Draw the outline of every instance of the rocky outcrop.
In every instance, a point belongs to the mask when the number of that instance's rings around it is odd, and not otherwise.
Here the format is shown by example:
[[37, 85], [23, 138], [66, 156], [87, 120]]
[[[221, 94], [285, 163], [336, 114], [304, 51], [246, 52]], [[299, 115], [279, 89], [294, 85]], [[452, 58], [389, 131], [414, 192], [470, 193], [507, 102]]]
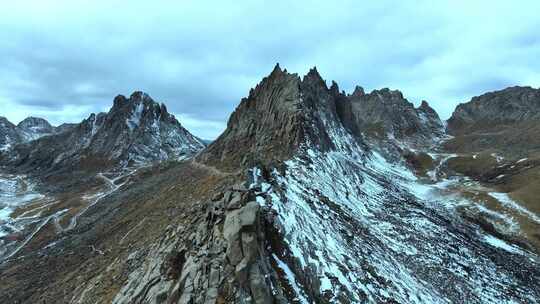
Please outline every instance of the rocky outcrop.
[[296, 74], [291, 74], [277, 65], [268, 77], [250, 91], [249, 97], [243, 99], [229, 120], [227, 130], [198, 157], [205, 162], [225, 168], [251, 167], [256, 164], [262, 163], [266, 164], [279, 160], [284, 160], [291, 157], [294, 152], [303, 144], [309, 143], [323, 150], [331, 148], [333, 144], [324, 126], [326, 122], [339, 122], [336, 105], [338, 99], [343, 97], [339, 92], [335, 94], [335, 87], [328, 88], [316, 68], [311, 69], [302, 79]]
[[286, 303], [278, 287], [277, 275], [267, 260], [265, 228], [267, 219], [264, 211], [256, 199], [263, 199], [264, 194], [253, 189], [249, 190], [242, 185], [238, 185], [224, 192], [217, 193], [212, 200], [199, 206], [199, 210], [193, 209], [192, 220], [189, 225], [175, 228], [171, 227], [144, 261], [140, 261], [137, 268], [129, 275], [129, 280], [115, 298], [113, 303], [205, 303], [209, 304], [220, 303]]
[[526, 121], [536, 121], [540, 120], [540, 89], [536, 89], [529, 87], [522, 87], [516, 86], [507, 88], [503, 90], [491, 92], [472, 98], [469, 102], [458, 105], [448, 122], [448, 129], [450, 133], [457, 135], [469, 132], [481, 130], [491, 130], [497, 127], [515, 123], [520, 123]]
[[230, 117], [227, 128], [221, 136], [212, 143], [200, 157], [202, 161], [229, 169], [241, 166], [249, 166], [259, 161], [268, 161], [273, 158], [278, 159], [284, 159], [290, 156], [304, 136], [301, 126], [303, 119], [301, 107], [300, 78], [295, 74], [289, 74], [276, 65], [272, 73], [261, 81], [255, 88], [251, 90], [248, 97], [243, 99]]
[[526, 157], [532, 152], [540, 150], [540, 106], [540, 90], [529, 87], [520, 87], [516, 86], [474, 97], [469, 102], [458, 105], [448, 122], [448, 132], [456, 137], [446, 145], [448, 150], [459, 152], [476, 152], [496, 149], [501, 151], [508, 157]]
[[226, 131], [198, 157], [203, 162], [229, 169], [241, 167], [251, 167], [257, 164], [266, 164], [276, 161], [288, 159], [302, 145], [316, 147], [320, 150], [331, 150], [337, 144], [328, 131], [330, 125], [343, 125], [361, 146], [365, 138], [395, 138], [420, 142], [426, 142], [441, 136], [444, 132], [442, 123], [434, 110], [425, 102], [417, 109], [404, 98], [401, 92], [384, 89], [365, 94], [361, 87], [357, 87], [351, 96], [339, 91], [339, 86], [335, 82], [329, 87], [314, 67], [302, 79], [296, 74], [291, 74], [276, 65], [273, 71], [244, 98], [231, 116]]
[[422, 101], [421, 106], [417, 108], [405, 98], [400, 91], [387, 89], [375, 90], [366, 95], [361, 87], [357, 87], [353, 93], [348, 96], [350, 100], [356, 127], [362, 132], [370, 136], [374, 136], [379, 138], [414, 139], [419, 142], [428, 142], [432, 139], [442, 136], [444, 132], [443, 124], [435, 111], [430, 107], [426, 101]]
[[13, 146], [22, 141], [21, 135], [16, 126], [4, 117], [0, 117], [0, 151], [4, 151], [8, 150]]

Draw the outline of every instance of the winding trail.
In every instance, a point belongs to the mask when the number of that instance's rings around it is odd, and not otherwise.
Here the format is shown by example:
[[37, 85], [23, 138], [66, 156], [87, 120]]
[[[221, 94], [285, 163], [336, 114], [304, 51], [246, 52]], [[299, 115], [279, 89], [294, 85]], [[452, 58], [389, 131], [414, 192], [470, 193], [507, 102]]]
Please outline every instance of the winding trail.
[[11, 252], [9, 254], [2, 258], [3, 261], [7, 260], [12, 257], [20, 251], [23, 247], [27, 245], [34, 236], [48, 223], [51, 219], [56, 218], [68, 211], [68, 209], [63, 209], [49, 216], [42, 221], [30, 235], [26, 237], [24, 241]]
[[104, 173], [98, 173], [97, 177], [103, 180], [108, 188], [106, 191], [97, 193], [87, 198], [92, 201], [71, 218], [68, 226], [64, 230], [58, 222], [57, 228], [59, 228], [61, 232], [69, 231], [75, 228], [78, 222], [78, 218], [84, 214], [90, 208], [100, 202], [104, 198], [116, 191], [121, 187], [127, 183], [130, 179], [126, 179], [123, 183], [117, 184], [115, 183], [120, 179], [128, 177], [132, 175], [136, 172], [143, 167], [140, 167], [125, 174], [116, 177], [112, 179], [104, 175]]
[[237, 175], [241, 173], [241, 169], [235, 172], [224, 172], [220, 170], [215, 167], [204, 164], [199, 162], [194, 158], [191, 160], [191, 164], [195, 167], [200, 169], [209, 171], [215, 175], [223, 177], [232, 176]]
[[[31, 241], [42, 229], [48, 223], [51, 221], [54, 225], [57, 234], [69, 231], [75, 228], [78, 223], [78, 219], [92, 207], [98, 203], [104, 198], [116, 191], [128, 182], [130, 176], [146, 166], [142, 166], [126, 171], [128, 172], [112, 178], [106, 176], [107, 173], [98, 173], [96, 177], [103, 180], [105, 184], [105, 189], [86, 197], [82, 199], [90, 201], [87, 205], [72, 217], [67, 227], [66, 228], [62, 227], [60, 221], [68, 213], [69, 209], [63, 209], [58, 211], [53, 214], [47, 216], [41, 220], [38, 218], [42, 215], [42, 210], [55, 204], [56, 204], [60, 201], [52, 200], [42, 205], [27, 211], [18, 216], [15, 220], [29, 220], [36, 219], [32, 222], [39, 222], [34, 230], [13, 250], [4, 256], [0, 256], [0, 262], [3, 262], [13, 257]], [[33, 213], [37, 211], [37, 214], [30, 216], [25, 216]], [[116, 183], [120, 180], [126, 178], [122, 183]]]

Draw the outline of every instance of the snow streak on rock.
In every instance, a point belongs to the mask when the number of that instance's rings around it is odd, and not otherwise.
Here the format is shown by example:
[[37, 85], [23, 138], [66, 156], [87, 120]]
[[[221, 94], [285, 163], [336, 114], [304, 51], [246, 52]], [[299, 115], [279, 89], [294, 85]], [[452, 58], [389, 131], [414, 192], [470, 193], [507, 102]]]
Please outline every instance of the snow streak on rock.
[[523, 207], [513, 200], [512, 200], [508, 194], [504, 193], [494, 192], [490, 192], [489, 195], [498, 200], [501, 204], [517, 211], [528, 217], [535, 222], [540, 223], [540, 219], [537, 215]]
[[340, 128], [325, 122], [336, 147], [335, 151], [323, 152], [308, 147], [287, 163], [285, 173], [272, 172], [269, 206], [277, 212], [277, 226], [284, 239], [285, 249], [276, 252], [274, 258], [287, 275], [291, 287], [297, 294], [295, 302], [302, 303], [304, 294], [314, 302], [335, 303], [384, 302], [393, 300], [402, 303], [440, 303], [459, 302], [465, 297], [472, 303], [517, 302], [535, 302], [540, 295], [540, 289], [532, 282], [540, 280], [539, 261], [536, 255], [508, 244], [485, 232], [478, 226], [464, 222], [452, 208], [453, 202], [438, 194], [436, 186], [422, 185], [406, 167], [389, 163], [379, 153], [362, 151], [353, 138]]

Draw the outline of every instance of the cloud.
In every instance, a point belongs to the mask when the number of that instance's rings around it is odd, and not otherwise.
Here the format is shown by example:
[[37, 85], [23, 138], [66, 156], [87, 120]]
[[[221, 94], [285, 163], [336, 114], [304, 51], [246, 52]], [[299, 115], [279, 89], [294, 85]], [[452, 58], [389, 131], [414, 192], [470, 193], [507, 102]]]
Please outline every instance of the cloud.
[[3, 115], [16, 122], [28, 115], [44, 116], [56, 124], [66, 121], [79, 121], [90, 113], [107, 110], [116, 94], [128, 95], [135, 90], [145, 90], [156, 100], [166, 104], [195, 135], [214, 139], [225, 127], [228, 117], [243, 96], [279, 62], [290, 71], [302, 74], [315, 64], [327, 80], [336, 80], [342, 88], [349, 91], [358, 84], [369, 90], [384, 87], [399, 89], [416, 105], [424, 98], [446, 119], [456, 105], [484, 92], [512, 85], [540, 86], [540, 62], [536, 59], [540, 51], [538, 1], [524, 1], [519, 4], [499, 1], [454, 1], [446, 3], [427, 1], [380, 1], [374, 3], [315, 1], [238, 1], [233, 5], [218, 1], [161, 1], [152, 3], [144, 1], [13, 1], [4, 4], [0, 17], [0, 104]]
[[215, 134], [219, 134], [226, 128], [226, 123], [221, 121], [203, 120], [205, 119], [196, 118], [190, 115], [186, 114], [176, 114], [175, 117], [181, 121], [182, 125], [189, 130], [197, 130], [197, 134], [200, 138], [205, 139], [214, 139]]

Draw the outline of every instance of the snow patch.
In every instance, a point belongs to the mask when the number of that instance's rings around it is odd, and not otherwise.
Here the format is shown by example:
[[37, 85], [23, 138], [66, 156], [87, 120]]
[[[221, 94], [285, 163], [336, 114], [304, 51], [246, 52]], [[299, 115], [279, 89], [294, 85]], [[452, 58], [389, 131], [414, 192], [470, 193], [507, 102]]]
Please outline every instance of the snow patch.
[[503, 205], [507, 207], [515, 210], [528, 217], [532, 220], [538, 223], [540, 223], [540, 217], [539, 217], [534, 213], [530, 211], [512, 199], [510, 197], [507, 193], [491, 192], [487, 194], [496, 199]]

